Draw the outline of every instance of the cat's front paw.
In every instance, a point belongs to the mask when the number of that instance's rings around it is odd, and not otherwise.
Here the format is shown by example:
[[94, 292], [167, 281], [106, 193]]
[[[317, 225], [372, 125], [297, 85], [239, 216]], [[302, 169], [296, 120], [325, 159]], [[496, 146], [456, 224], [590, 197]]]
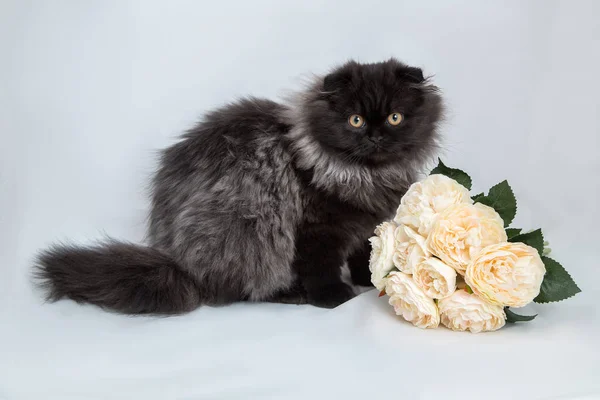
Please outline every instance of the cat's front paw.
[[308, 292], [308, 303], [315, 306], [323, 308], [334, 308], [353, 298], [355, 295], [354, 290], [344, 283], [340, 282], [311, 288]]

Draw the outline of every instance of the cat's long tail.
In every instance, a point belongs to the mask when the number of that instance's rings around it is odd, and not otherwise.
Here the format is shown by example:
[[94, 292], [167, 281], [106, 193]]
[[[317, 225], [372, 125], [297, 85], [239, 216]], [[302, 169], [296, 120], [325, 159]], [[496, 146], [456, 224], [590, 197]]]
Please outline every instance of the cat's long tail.
[[90, 303], [108, 309], [127, 314], [177, 314], [190, 311], [198, 307], [201, 301], [199, 289], [191, 276], [179, 267], [175, 261], [160, 251], [149, 247], [113, 241], [90, 247], [56, 246], [41, 253], [38, 257], [34, 272], [34, 278], [37, 284], [46, 291], [47, 300], [55, 301], [66, 297], [82, 303]]

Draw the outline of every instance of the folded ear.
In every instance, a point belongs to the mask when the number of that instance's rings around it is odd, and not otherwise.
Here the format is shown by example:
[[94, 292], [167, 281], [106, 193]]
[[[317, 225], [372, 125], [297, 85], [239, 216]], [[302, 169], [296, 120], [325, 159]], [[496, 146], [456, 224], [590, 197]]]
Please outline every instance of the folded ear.
[[350, 72], [346, 71], [337, 71], [326, 76], [325, 75], [323, 89], [326, 92], [333, 92], [350, 84], [352, 77]]
[[426, 80], [423, 75], [423, 71], [419, 68], [406, 66], [396, 69], [396, 76], [400, 79], [417, 84], [422, 83]]

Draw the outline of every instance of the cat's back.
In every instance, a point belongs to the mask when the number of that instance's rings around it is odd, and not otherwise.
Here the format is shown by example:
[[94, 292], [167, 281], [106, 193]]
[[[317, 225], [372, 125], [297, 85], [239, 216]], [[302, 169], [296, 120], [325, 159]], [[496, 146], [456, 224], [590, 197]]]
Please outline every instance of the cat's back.
[[255, 129], [268, 129], [274, 127], [285, 130], [285, 126], [281, 124], [281, 115], [286, 109], [283, 105], [269, 99], [250, 97], [246, 97], [210, 112], [205, 115], [204, 124], [211, 128], [224, 129], [231, 133], [235, 133], [241, 137], [251, 135]]
[[218, 223], [225, 227], [233, 221], [264, 219], [285, 215], [293, 221], [299, 207], [299, 190], [291, 164], [291, 158], [284, 143], [284, 136], [291, 128], [281, 121], [281, 114], [286, 111], [283, 105], [265, 99], [247, 98], [225, 106], [207, 114], [200, 123], [184, 134], [181, 140], [163, 152], [161, 163], [153, 182], [152, 207], [150, 218], [150, 238], [155, 242], [172, 243], [174, 234], [190, 223], [190, 219], [195, 226], [205, 226], [212, 223], [215, 215], [227, 216], [228, 221], [219, 220]]
[[200, 187], [212, 184], [214, 179], [218, 179], [230, 169], [245, 168], [257, 160], [257, 153], [267, 152], [276, 158], [282, 145], [282, 138], [289, 128], [280, 122], [279, 116], [284, 110], [283, 106], [271, 100], [255, 98], [246, 98], [207, 113], [199, 123], [183, 135], [180, 141], [163, 151], [158, 171], [154, 179], [155, 194], [166, 183], [175, 184], [181, 182], [187, 182], [191, 179], [200, 179]]
[[257, 148], [271, 145], [278, 146], [282, 136], [290, 128], [281, 122], [280, 116], [285, 110], [284, 106], [268, 99], [250, 98], [245, 98], [210, 112], [193, 128], [188, 131], [182, 136], [182, 140], [164, 151], [161, 161], [161, 168], [209, 169], [216, 164], [236, 162], [231, 156], [240, 156], [249, 155], [249, 151]]

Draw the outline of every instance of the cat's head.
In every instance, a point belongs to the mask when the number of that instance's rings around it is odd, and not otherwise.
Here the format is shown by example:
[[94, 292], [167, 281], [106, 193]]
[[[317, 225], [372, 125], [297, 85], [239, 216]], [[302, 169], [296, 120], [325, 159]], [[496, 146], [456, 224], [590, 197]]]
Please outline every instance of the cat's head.
[[412, 163], [422, 161], [432, 155], [437, 139], [436, 129], [442, 114], [442, 101], [437, 89], [426, 80], [421, 69], [408, 66], [394, 59], [383, 62], [370, 64], [362, 64], [351, 61], [332, 71], [317, 83], [310, 96], [305, 99], [301, 118], [312, 143], [320, 147], [319, 151], [344, 163], [371, 166]]

